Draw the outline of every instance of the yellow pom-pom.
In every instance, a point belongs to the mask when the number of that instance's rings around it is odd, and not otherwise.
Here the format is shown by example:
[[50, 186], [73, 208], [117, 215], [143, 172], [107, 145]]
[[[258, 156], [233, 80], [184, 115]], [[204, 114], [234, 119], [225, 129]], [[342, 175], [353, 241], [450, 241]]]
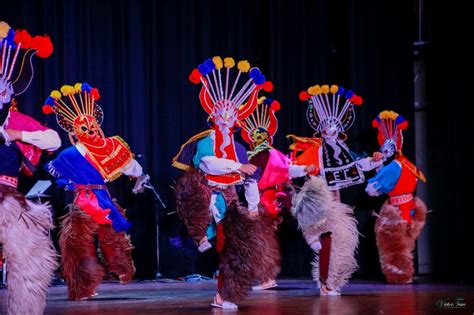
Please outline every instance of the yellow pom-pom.
[[261, 105], [266, 98], [265, 96], [261, 96], [258, 100], [258, 104]]
[[63, 85], [60, 90], [63, 96], [73, 95], [74, 93], [74, 87], [70, 85]]
[[336, 94], [338, 90], [338, 86], [337, 85], [333, 85], [330, 87], [330, 91], [332, 94]]
[[74, 89], [76, 93], [78, 93], [82, 92], [82, 83], [77, 83], [74, 85]]
[[50, 94], [51, 97], [57, 100], [61, 98], [62, 95], [61, 94], [58, 90], [53, 90]]
[[250, 64], [247, 60], [243, 60], [238, 62], [237, 67], [240, 70], [238, 71], [244, 72], [248, 72], [250, 69]]
[[213, 62], [215, 65], [216, 69], [221, 69], [223, 66], [223, 62], [221, 58], [222, 57], [216, 56], [212, 58]]
[[321, 88], [322, 93], [327, 94], [329, 91], [329, 86], [327, 85], [323, 85]]
[[235, 66], [235, 62], [233, 58], [229, 57], [226, 57], [224, 60], [224, 66], [227, 68], [233, 68]]
[[10, 29], [10, 27], [6, 22], [2, 21], [0, 23], [0, 39], [6, 38]]
[[395, 118], [399, 115], [392, 111], [384, 110], [386, 111], [381, 112], [379, 115], [380, 119], [397, 119]]
[[393, 120], [397, 120], [395, 119], [398, 117], [398, 113], [397, 113], [393, 111], [388, 111], [388, 118]]
[[307, 90], [310, 95], [316, 95], [321, 94], [321, 87], [318, 85], [314, 85], [316, 86], [313, 86], [309, 88], [307, 89], [309, 90]]

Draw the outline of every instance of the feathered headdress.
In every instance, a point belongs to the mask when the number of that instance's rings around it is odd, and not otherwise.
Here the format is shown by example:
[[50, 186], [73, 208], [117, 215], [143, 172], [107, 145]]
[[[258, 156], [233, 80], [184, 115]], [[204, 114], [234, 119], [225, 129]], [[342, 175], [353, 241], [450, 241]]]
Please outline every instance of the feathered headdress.
[[102, 124], [104, 115], [102, 109], [96, 102], [101, 97], [97, 88], [92, 88], [88, 83], [76, 83], [74, 86], [70, 85], [63, 85], [60, 90], [53, 90], [48, 98], [47, 98], [43, 107], [43, 113], [48, 114], [55, 113], [57, 118], [58, 123], [63, 130], [70, 133], [74, 132], [74, 125], [76, 118], [83, 116], [88, 116], [94, 118], [100, 126]]
[[[345, 88], [335, 85], [317, 85], [309, 87], [306, 91], [301, 91], [299, 97], [301, 101], [308, 101], [307, 115], [307, 119], [311, 127], [318, 132], [322, 132], [326, 127], [331, 125], [336, 126], [339, 132], [347, 131], [351, 126], [355, 119], [355, 115], [353, 105], [361, 105], [363, 101], [361, 97], [356, 95], [353, 91], [343, 89]], [[341, 102], [341, 98], [346, 100]]]
[[32, 37], [26, 30], [13, 30], [6, 22], [0, 21], [0, 85], [11, 85], [13, 90], [12, 95], [19, 95], [26, 91], [30, 84], [34, 76], [34, 72], [32, 60], [35, 55], [41, 58], [47, 58], [53, 53], [53, 46], [49, 36], [36, 36]]
[[384, 110], [372, 121], [372, 126], [378, 129], [378, 134], [377, 138], [380, 145], [382, 145], [388, 140], [392, 140], [396, 145], [396, 150], [401, 151], [403, 144], [403, 135], [402, 131], [408, 128], [408, 121], [404, 117], [393, 111]]
[[263, 97], [258, 98], [258, 106], [252, 114], [242, 121], [242, 129], [241, 133], [242, 137], [245, 141], [251, 145], [253, 145], [255, 141], [254, 136], [254, 132], [258, 130], [267, 132], [270, 138], [270, 145], [272, 144], [272, 140], [278, 128], [278, 121], [275, 115], [276, 111], [280, 110], [280, 104], [278, 101]]

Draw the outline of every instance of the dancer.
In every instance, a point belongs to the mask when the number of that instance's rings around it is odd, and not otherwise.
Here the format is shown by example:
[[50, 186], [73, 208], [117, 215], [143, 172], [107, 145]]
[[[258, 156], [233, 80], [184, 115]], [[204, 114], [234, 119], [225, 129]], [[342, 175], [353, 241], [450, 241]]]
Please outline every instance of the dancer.
[[[74, 190], [74, 201], [68, 207], [69, 212], [62, 218], [59, 239], [61, 254], [61, 270], [68, 287], [68, 295], [70, 299], [79, 300], [87, 299], [96, 295], [96, 288], [104, 277], [104, 271], [117, 275], [121, 283], [128, 283], [136, 272], [131, 255], [132, 247], [127, 231], [131, 226], [125, 217], [125, 211], [111, 197], [105, 184], [124, 174], [134, 178], [143, 177], [142, 168], [136, 160], [127, 143], [118, 136], [106, 138], [100, 126], [103, 120], [103, 111], [96, 102], [100, 98], [99, 91], [85, 83], [78, 83], [73, 86], [67, 85], [62, 86], [60, 91], [54, 90], [45, 102], [44, 111], [56, 114], [59, 126], [68, 133], [72, 146], [62, 151], [57, 158], [47, 165], [47, 170], [56, 178], [59, 186], [65, 186], [65, 190]], [[105, 267], [100, 264], [96, 255], [95, 236], [97, 236], [104, 260]]]
[[[291, 207], [291, 199], [287, 185], [291, 184], [290, 179], [304, 176], [315, 170], [316, 165], [292, 165], [290, 159], [272, 146], [273, 142], [273, 137], [278, 129], [278, 121], [275, 114], [280, 108], [279, 102], [261, 96], [258, 102], [259, 105], [253, 113], [242, 122], [243, 126], [241, 132], [242, 138], [250, 145], [251, 149], [248, 153], [250, 163], [257, 166], [257, 172], [259, 175], [258, 186], [260, 194], [260, 202], [265, 211], [261, 215], [262, 230], [267, 230], [264, 232], [273, 238], [267, 238], [274, 243], [268, 246], [279, 249], [278, 241], [276, 233], [278, 225], [280, 221], [280, 213], [285, 204], [290, 204], [287, 208]], [[266, 262], [270, 265], [265, 267], [272, 272], [272, 277], [253, 287], [253, 290], [263, 290], [277, 286], [275, 279], [279, 271], [281, 258], [278, 251], [278, 260]]]
[[427, 181], [422, 173], [402, 154], [403, 138], [403, 132], [408, 126], [408, 121], [398, 114], [392, 111], [383, 111], [373, 121], [372, 126], [378, 129], [378, 141], [381, 146], [381, 151], [383, 155], [384, 165], [373, 178], [369, 178], [366, 190], [370, 196], [378, 196], [382, 194], [388, 194], [389, 198], [383, 205], [377, 217], [375, 224], [375, 233], [382, 271], [389, 283], [411, 283], [413, 279], [414, 269], [412, 252], [415, 248], [415, 242], [424, 226], [427, 209], [423, 201], [413, 195], [419, 178], [423, 182]]
[[[245, 148], [234, 140], [233, 132], [238, 128], [238, 122], [251, 114], [257, 105], [258, 94], [261, 89], [271, 92], [272, 86], [265, 78], [258, 68], [251, 68], [247, 61], [239, 61], [236, 72], [233, 58], [215, 57], [207, 60], [191, 72], [190, 79], [195, 84], [202, 83], [200, 98], [201, 104], [209, 116], [210, 130], [195, 136], [188, 141], [173, 160], [173, 165], [186, 171], [176, 184], [177, 212], [187, 228], [188, 232], [198, 245], [200, 252], [210, 248], [210, 239], [216, 237], [216, 249], [220, 257], [218, 287], [212, 306], [230, 309], [238, 308], [234, 302], [244, 297], [255, 279], [268, 279], [269, 271], [263, 268], [262, 261], [275, 260], [274, 254], [277, 250], [265, 247], [267, 236], [259, 228], [258, 214], [259, 194], [256, 180], [252, 176], [256, 169], [254, 165], [249, 164]], [[238, 202], [236, 186], [244, 186], [248, 210]], [[249, 74], [244, 83], [240, 81]]]
[[42, 151], [53, 152], [62, 145], [58, 134], [53, 130], [47, 128], [32, 118], [17, 111], [15, 97], [25, 92], [33, 78], [33, 57], [48, 58], [54, 49], [48, 36], [39, 36], [31, 37], [26, 30], [12, 30], [6, 22], [0, 22], [0, 188], [0, 242], [3, 246], [3, 253], [8, 264], [7, 280], [9, 293], [8, 300], [8, 314], [42, 314], [46, 305], [46, 292], [54, 272], [57, 267], [56, 252], [48, 235], [48, 231], [53, 228], [50, 205], [30, 202], [17, 189], [18, 179], [20, 171], [26, 175], [31, 175], [40, 159]]
[[[344, 141], [347, 136], [343, 133], [348, 130], [355, 120], [354, 105], [362, 105], [362, 98], [351, 91], [338, 86], [316, 85], [300, 93], [300, 100], [308, 101], [307, 118], [310, 125], [318, 134], [312, 138], [303, 138], [292, 135], [287, 136], [294, 140], [291, 157], [294, 163], [300, 165], [308, 165], [313, 164], [317, 166], [310, 179], [306, 181], [299, 193], [294, 195], [292, 205], [292, 213], [296, 218], [307, 242], [312, 248], [316, 254], [313, 264], [313, 279], [318, 282], [321, 295], [340, 295], [341, 290], [357, 267], [357, 263], [354, 256], [358, 243], [357, 221], [354, 217], [352, 208], [340, 202], [339, 189], [364, 182], [364, 172], [381, 164], [379, 155], [375, 153], [374, 158], [367, 158], [356, 160]], [[341, 98], [345, 98], [345, 102], [340, 102]]]

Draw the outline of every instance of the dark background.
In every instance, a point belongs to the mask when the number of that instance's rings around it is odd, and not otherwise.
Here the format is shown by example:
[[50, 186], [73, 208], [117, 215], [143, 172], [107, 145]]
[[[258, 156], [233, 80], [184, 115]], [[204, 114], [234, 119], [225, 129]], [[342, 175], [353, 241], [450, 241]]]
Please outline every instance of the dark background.
[[[352, 89], [364, 98], [364, 105], [356, 109], [357, 119], [349, 134], [349, 144], [354, 151], [371, 153], [376, 148], [375, 133], [369, 125], [377, 113], [386, 108], [398, 111], [412, 123], [405, 137], [404, 153], [414, 161], [415, 157], [414, 57], [413, 42], [419, 37], [417, 19], [420, 2], [424, 6], [423, 39], [432, 41], [418, 58], [427, 59], [427, 96], [430, 101], [422, 109], [427, 118], [427, 151], [424, 171], [428, 177], [426, 202], [432, 211], [427, 221], [429, 228], [428, 243], [434, 279], [473, 282], [474, 273], [471, 262], [473, 209], [468, 203], [472, 175], [473, 149], [470, 132], [473, 118], [470, 114], [473, 66], [472, 53], [467, 42], [471, 36], [466, 22], [469, 9], [440, 4], [439, 12], [430, 1], [374, 1], [341, 0], [276, 1], [264, 0], [242, 1], [143, 1], [38, 0], [34, 1], [2, 1], [0, 20], [6, 20], [14, 29], [25, 28], [33, 34], [49, 34], [55, 46], [55, 53], [48, 60], [36, 60], [36, 76], [30, 89], [18, 99], [21, 110], [39, 119], [61, 132], [66, 147], [70, 143], [51, 117], [41, 115], [42, 102], [52, 89], [77, 82], [87, 82], [100, 90], [105, 117], [103, 128], [107, 136], [119, 134], [132, 146], [169, 208], [164, 209], [154, 202], [151, 193], [137, 197], [130, 193], [131, 184], [126, 178], [115, 181], [111, 187], [121, 203], [128, 208], [128, 217], [134, 224], [131, 234], [135, 248], [134, 255], [138, 278], [153, 278], [157, 271], [156, 242], [156, 222], [159, 218], [160, 272], [165, 276], [174, 278], [196, 272], [210, 274], [214, 269], [215, 254], [197, 255], [173, 212], [173, 181], [181, 172], [169, 166], [171, 159], [181, 144], [194, 134], [206, 128], [206, 116], [198, 101], [198, 89], [187, 80], [189, 72], [203, 60], [216, 55], [245, 59], [258, 66], [276, 88], [271, 96], [281, 102], [280, 128], [275, 140], [276, 147], [286, 152], [288, 145], [284, 135], [291, 133], [308, 136], [313, 134], [305, 120], [305, 105], [298, 100], [298, 92], [316, 83], [338, 84]], [[381, 278], [373, 232], [372, 210], [378, 209], [384, 198], [368, 199], [362, 185], [343, 191], [343, 201], [355, 206], [361, 234], [359, 253], [360, 269], [356, 276], [363, 278]], [[291, 218], [286, 218], [280, 229], [283, 257], [282, 276], [309, 276], [311, 254]], [[57, 216], [62, 214], [65, 202], [64, 193], [52, 192]]]

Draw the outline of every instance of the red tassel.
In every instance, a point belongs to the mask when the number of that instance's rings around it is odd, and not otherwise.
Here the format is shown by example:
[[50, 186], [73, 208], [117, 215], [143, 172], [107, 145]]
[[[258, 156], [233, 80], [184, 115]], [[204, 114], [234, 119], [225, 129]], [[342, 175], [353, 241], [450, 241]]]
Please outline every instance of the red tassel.
[[31, 35], [29, 34], [27, 30], [18, 30], [15, 32], [14, 41], [16, 44], [20, 44], [21, 42], [21, 48], [26, 49], [30, 48], [31, 43], [32, 39]]
[[409, 124], [407, 120], [405, 120], [405, 121], [399, 124], [398, 125], [398, 129], [403, 130], [407, 129], [407, 128]]
[[299, 94], [299, 98], [301, 101], [305, 101], [309, 99], [310, 97], [309, 93], [306, 91], [301, 91]]
[[50, 39], [50, 37], [45, 35], [46, 36], [36, 36], [32, 38], [31, 44], [31, 48], [37, 50], [37, 56], [41, 58], [46, 58], [50, 56], [52, 54], [53, 50], [53, 45]]
[[195, 84], [199, 84], [201, 82], [200, 79], [202, 75], [196, 67], [190, 74], [189, 76], [189, 80], [193, 83]]
[[271, 103], [271, 109], [274, 111], [276, 111], [280, 110], [281, 106], [279, 102], [275, 100]]
[[53, 113], [54, 111], [52, 106], [47, 104], [43, 106], [42, 109], [43, 114], [47, 115]]
[[372, 127], [376, 128], [380, 127], [378, 126], [380, 125], [378, 120], [376, 119], [375, 118], [372, 122]]
[[352, 102], [353, 104], [358, 106], [362, 105], [363, 101], [362, 97], [355, 95], [350, 99], [351, 104]]
[[90, 95], [95, 99], [93, 100], [98, 101], [100, 99], [100, 95], [98, 89], [96, 88], [92, 88], [90, 92]]
[[263, 83], [263, 87], [264, 91], [269, 92], [271, 92], [273, 89], [273, 83], [271, 81], [267, 81]]

